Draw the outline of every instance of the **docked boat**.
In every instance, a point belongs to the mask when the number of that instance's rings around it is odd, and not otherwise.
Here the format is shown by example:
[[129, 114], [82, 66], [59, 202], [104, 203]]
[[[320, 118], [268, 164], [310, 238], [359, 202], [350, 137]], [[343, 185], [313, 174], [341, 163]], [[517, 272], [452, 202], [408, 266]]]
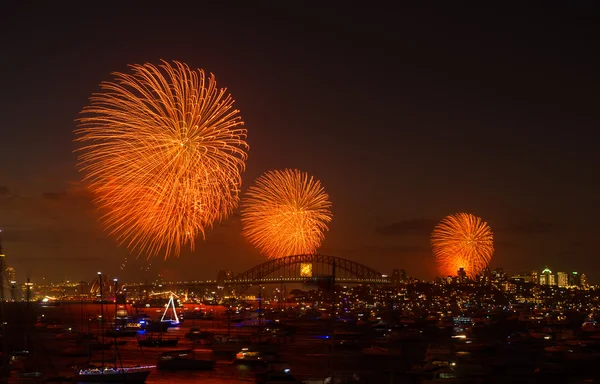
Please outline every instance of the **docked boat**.
[[212, 343], [214, 339], [214, 334], [211, 332], [203, 331], [199, 328], [195, 327], [193, 327], [185, 334], [185, 338], [189, 339], [193, 341], [201, 341], [202, 344], [212, 344]]
[[[73, 378], [73, 382], [80, 383], [144, 383], [150, 373], [150, 366], [117, 367], [115, 359], [114, 365], [106, 365], [103, 359], [101, 366], [90, 366], [83, 369], [76, 369]], [[97, 345], [102, 349], [106, 349], [105, 345], [114, 346], [114, 357], [118, 356], [117, 342], [109, 343], [102, 342]], [[100, 272], [98, 276], [100, 284], [99, 292], [101, 309], [103, 304], [102, 299], [102, 275]], [[104, 317], [101, 317], [102, 328], [104, 325]], [[117, 290], [117, 282], [115, 279], [115, 293]]]
[[65, 348], [60, 353], [64, 356], [70, 356], [74, 357], [79, 356], [88, 356], [90, 353], [89, 349], [84, 345], [80, 344], [76, 345], [72, 345]]
[[130, 328], [119, 328], [115, 329], [105, 330], [105, 336], [108, 337], [133, 337], [137, 336], [138, 332], [138, 329]]
[[440, 369], [432, 374], [430, 378], [422, 380], [422, 384], [427, 384], [444, 383], [451, 384], [475, 384], [484, 383], [484, 379], [481, 377], [466, 377], [458, 373], [451, 369]]
[[144, 383], [150, 373], [150, 367], [143, 367], [120, 368], [108, 367], [88, 368], [77, 371], [73, 379], [74, 382], [83, 383]]
[[250, 346], [252, 344], [251, 341], [240, 337], [236, 337], [224, 338], [217, 337], [212, 345], [212, 349], [214, 353], [223, 354], [233, 354], [239, 351], [243, 348]]
[[290, 369], [283, 369], [285, 370], [272, 371], [261, 373], [256, 374], [255, 379], [255, 383], [275, 384], [284, 383], [302, 383], [298, 380], [291, 374]]
[[555, 345], [551, 345], [544, 347], [544, 351], [546, 352], [553, 353], [563, 353], [567, 351], [572, 348], [571, 346], [564, 344], [557, 344]]
[[248, 348], [244, 348], [236, 354], [236, 359], [234, 360], [234, 364], [240, 365], [255, 366], [266, 367], [268, 366], [268, 362], [265, 358], [260, 351], [252, 350]]
[[46, 382], [45, 377], [39, 372], [28, 372], [26, 373], [16, 373], [12, 375], [6, 379], [8, 384], [42, 384]]
[[179, 371], [180, 370], [212, 370], [215, 365], [215, 360], [211, 359], [202, 359], [191, 349], [186, 349], [184, 350], [179, 350], [166, 352], [159, 355], [157, 362], [157, 368], [161, 370]]
[[144, 322], [141, 327], [141, 329], [146, 331], [149, 332], [166, 332], [171, 325], [172, 325], [171, 322], [158, 322], [152, 321], [148, 319], [149, 320], [143, 320]]
[[582, 324], [581, 329], [582, 331], [587, 332], [600, 332], [600, 324], [597, 323], [595, 319], [588, 319]]
[[388, 356], [400, 356], [401, 352], [400, 351], [387, 348], [383, 347], [373, 346], [371, 347], [362, 349], [362, 353], [363, 355], [367, 355]]
[[179, 337], [165, 336], [161, 333], [157, 335], [150, 334], [144, 335], [138, 335], [138, 345], [142, 347], [176, 347], [179, 341]]
[[92, 350], [109, 350], [113, 348], [113, 347], [117, 344], [111, 341], [109, 342], [95, 341], [93, 341], [89, 343], [89, 348]]

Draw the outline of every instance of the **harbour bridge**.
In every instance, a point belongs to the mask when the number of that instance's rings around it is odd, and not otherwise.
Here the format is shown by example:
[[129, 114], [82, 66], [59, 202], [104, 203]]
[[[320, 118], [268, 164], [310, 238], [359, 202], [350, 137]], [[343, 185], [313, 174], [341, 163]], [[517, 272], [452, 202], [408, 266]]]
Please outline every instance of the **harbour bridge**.
[[359, 284], [386, 285], [392, 283], [388, 277], [362, 264], [339, 257], [316, 254], [305, 254], [272, 259], [266, 261], [235, 276], [228, 275], [224, 273], [219, 275], [216, 280], [198, 281], [187, 281], [167, 282], [148, 284], [131, 284], [125, 285], [128, 291], [135, 289], [139, 292], [143, 290], [148, 292], [159, 290], [178, 290], [187, 289], [191, 291], [212, 287], [225, 287], [232, 288], [239, 292], [244, 291], [249, 287], [253, 285], [299, 283], [312, 284], [330, 283]]

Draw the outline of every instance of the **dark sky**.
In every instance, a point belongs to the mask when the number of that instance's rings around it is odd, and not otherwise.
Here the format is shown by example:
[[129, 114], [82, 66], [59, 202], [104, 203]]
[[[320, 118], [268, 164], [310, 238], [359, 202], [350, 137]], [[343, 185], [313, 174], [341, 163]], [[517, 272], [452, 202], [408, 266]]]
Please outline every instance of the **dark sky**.
[[150, 263], [130, 257], [123, 270], [119, 270], [128, 253], [101, 230], [96, 211], [79, 183], [73, 142], [74, 119], [102, 80], [110, 80], [112, 71], [127, 71], [127, 64], [176, 60], [215, 73], [218, 83], [231, 91], [248, 129], [251, 149], [244, 178], [245, 188], [265, 170], [294, 166], [319, 178], [332, 198], [334, 217], [321, 252], [362, 262], [384, 273], [400, 267], [417, 277], [431, 279], [436, 273], [428, 238], [434, 223], [450, 213], [465, 211], [483, 217], [494, 230], [496, 249], [492, 265], [515, 272], [548, 266], [554, 270], [587, 272], [593, 282], [600, 280], [598, 222], [600, 216], [598, 166], [600, 8], [590, 2], [563, 2], [563, 7], [471, 8], [397, 8], [359, 9], [342, 2], [328, 8], [301, 6], [301, 2], [287, 2], [287, 7], [258, 2], [244, 8], [209, 6], [152, 8], [143, 3], [126, 8], [101, 1], [105, 8], [72, 8], [11, 1], [2, 3], [0, 81], [1, 140], [0, 161], [0, 220], [8, 262], [17, 268], [18, 278], [92, 279], [99, 270], [137, 280], [162, 272], [170, 278], [214, 278], [218, 269], [231, 268], [238, 273], [264, 260], [241, 236], [237, 215], [218, 226], [193, 251], [170, 261], [153, 260], [149, 273], [141, 271]]

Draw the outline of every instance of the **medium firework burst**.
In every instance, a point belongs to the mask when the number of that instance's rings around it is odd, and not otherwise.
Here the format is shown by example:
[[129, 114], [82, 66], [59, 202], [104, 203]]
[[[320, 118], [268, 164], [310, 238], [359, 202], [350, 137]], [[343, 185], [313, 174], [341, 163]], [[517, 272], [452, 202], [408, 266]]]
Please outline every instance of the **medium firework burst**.
[[182, 246], [188, 244], [192, 250], [196, 237], [212, 227], [213, 223], [228, 216], [238, 204], [241, 178], [247, 156], [246, 131], [237, 110], [233, 109], [234, 101], [225, 89], [218, 89], [213, 75], [206, 76], [203, 70], [191, 70], [187, 65], [177, 62], [169, 63], [164, 61], [158, 67], [150, 64], [131, 66], [131, 73], [114, 73], [114, 81], [101, 83], [102, 92], [92, 95], [90, 106], [84, 107], [76, 132], [76, 142], [80, 143], [79, 166], [96, 197], [96, 202], [104, 213], [101, 219], [120, 244], [126, 244], [129, 249], [150, 258], [164, 252], [164, 257], [179, 254]]
[[488, 265], [492, 257], [494, 249], [493, 242], [493, 235], [489, 225], [480, 218], [468, 213], [458, 213], [446, 217], [436, 226], [431, 236], [431, 245], [438, 264], [439, 271], [443, 276], [455, 275], [459, 268], [463, 268], [469, 277], [472, 278]]
[[319, 181], [298, 170], [287, 169], [282, 171], [269, 171], [257, 179], [254, 185], [250, 187], [242, 201], [242, 220], [244, 236], [264, 254], [272, 258], [292, 255], [316, 253], [324, 238], [324, 232], [328, 229], [327, 224], [333, 219], [330, 210], [331, 204], [328, 197]]

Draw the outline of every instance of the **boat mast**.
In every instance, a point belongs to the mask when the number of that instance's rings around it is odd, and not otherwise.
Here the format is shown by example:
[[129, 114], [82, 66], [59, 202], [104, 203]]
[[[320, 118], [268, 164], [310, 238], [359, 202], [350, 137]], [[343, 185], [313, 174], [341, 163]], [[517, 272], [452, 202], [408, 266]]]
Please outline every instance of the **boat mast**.
[[332, 266], [332, 273], [330, 278], [331, 302], [331, 317], [330, 321], [331, 325], [330, 350], [330, 362], [331, 382], [334, 382], [334, 369], [335, 347], [335, 333], [336, 311], [336, 264], [334, 259]]
[[8, 376], [10, 371], [9, 366], [8, 340], [7, 339], [6, 325], [4, 288], [5, 256], [2, 250], [2, 244], [1, 229], [0, 232], [0, 325], [2, 340], [2, 365], [1, 372], [0, 376]]
[[117, 301], [117, 297], [118, 279], [114, 277], [114, 286], [115, 298], [114, 329], [114, 352], [115, 364], [114, 368], [117, 369], [117, 352], [118, 354], [117, 347], [117, 312], [118, 306]]
[[100, 298], [101, 320], [101, 327], [100, 331], [101, 335], [101, 359], [102, 365], [101, 372], [103, 375], [104, 371], [104, 326], [103, 303], [103, 292], [102, 287], [103, 283], [102, 274], [101, 272], [98, 272], [98, 278], [99, 286]]

